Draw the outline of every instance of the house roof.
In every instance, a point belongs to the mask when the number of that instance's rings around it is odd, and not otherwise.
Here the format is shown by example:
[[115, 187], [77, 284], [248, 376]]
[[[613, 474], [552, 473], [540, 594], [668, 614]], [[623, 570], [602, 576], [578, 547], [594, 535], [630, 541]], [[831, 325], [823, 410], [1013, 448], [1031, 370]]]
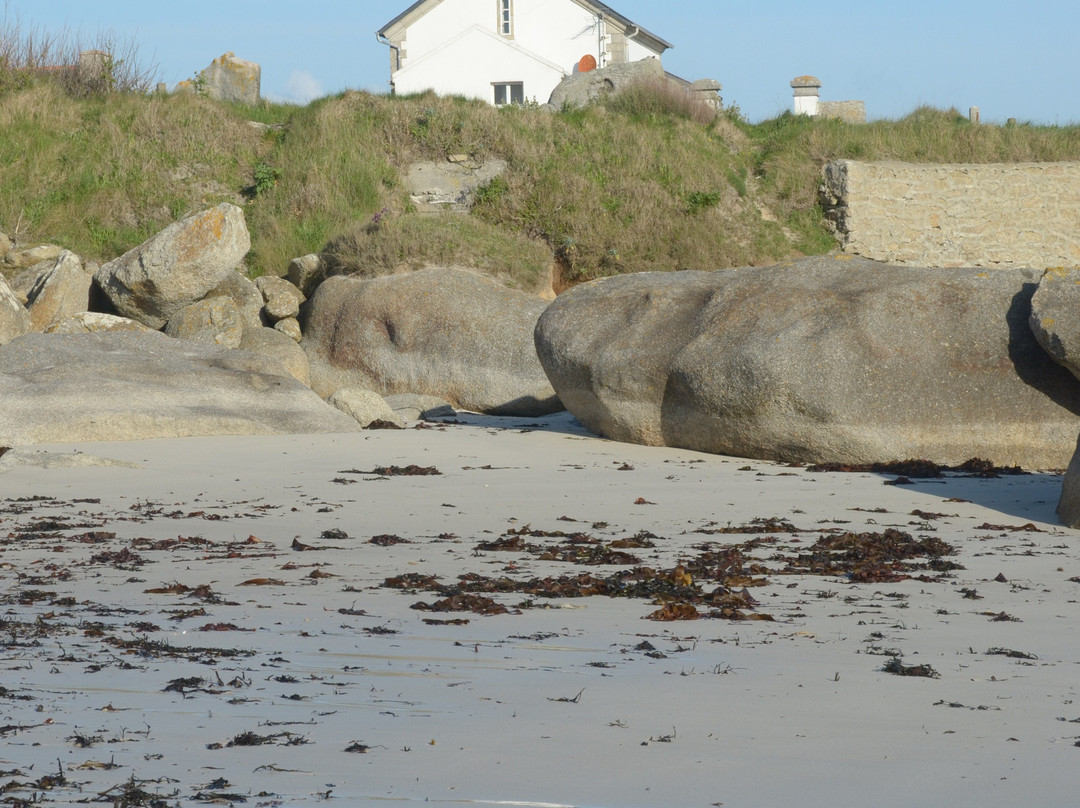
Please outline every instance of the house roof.
[[[612, 18], [625, 28], [630, 39], [646, 39], [656, 46], [654, 50], [664, 50], [674, 48], [672, 44], [642, 27], [604, 3], [593, 0], [573, 0], [578, 4], [598, 14], [603, 14]], [[443, 0], [418, 0], [377, 31], [377, 35], [385, 37], [389, 31], [410, 16], [421, 16], [428, 10], [425, 6], [434, 6]], [[631, 29], [635, 30], [633, 34], [629, 33]]]

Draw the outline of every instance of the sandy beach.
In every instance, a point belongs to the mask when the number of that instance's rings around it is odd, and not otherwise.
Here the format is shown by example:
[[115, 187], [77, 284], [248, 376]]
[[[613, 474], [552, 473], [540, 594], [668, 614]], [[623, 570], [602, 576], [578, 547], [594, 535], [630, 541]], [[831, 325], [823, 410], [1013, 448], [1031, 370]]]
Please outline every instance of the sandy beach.
[[178, 439], [19, 448], [0, 456], [0, 734], [3, 799], [11, 805], [403, 804], [569, 806], [574, 808], [967, 805], [1075, 805], [1080, 747], [1080, 540], [1054, 517], [1062, 477], [1048, 473], [975, 477], [953, 474], [893, 486], [896, 475], [830, 472], [601, 440], [564, 414], [535, 421], [461, 415], [455, 423], [345, 435]]

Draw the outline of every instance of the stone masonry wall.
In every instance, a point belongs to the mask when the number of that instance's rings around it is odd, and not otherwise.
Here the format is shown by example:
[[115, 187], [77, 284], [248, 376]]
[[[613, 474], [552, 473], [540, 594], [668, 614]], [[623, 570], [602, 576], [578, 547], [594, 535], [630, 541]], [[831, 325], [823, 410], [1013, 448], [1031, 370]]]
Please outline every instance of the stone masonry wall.
[[819, 101], [816, 116], [820, 117], [837, 119], [847, 123], [861, 124], [866, 122], [866, 115], [865, 102], [860, 100], [850, 100], [848, 101]]
[[940, 267], [960, 266], [1043, 269], [1049, 267], [1080, 267], [1080, 163], [956, 164], [913, 164], [894, 162], [839, 161], [826, 166], [821, 198], [826, 215], [835, 226], [844, 251], [887, 263]]

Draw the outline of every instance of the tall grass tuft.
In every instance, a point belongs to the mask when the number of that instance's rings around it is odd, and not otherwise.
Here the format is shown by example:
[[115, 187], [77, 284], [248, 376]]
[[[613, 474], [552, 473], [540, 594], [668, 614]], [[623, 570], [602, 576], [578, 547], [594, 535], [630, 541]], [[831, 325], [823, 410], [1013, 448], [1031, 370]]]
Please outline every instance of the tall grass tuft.
[[675, 81], [659, 78], [644, 78], [631, 83], [618, 92], [603, 97], [600, 104], [614, 112], [636, 117], [660, 117], [671, 116], [695, 122], [704, 126], [713, 122], [717, 115], [716, 110], [692, 96], [688, 89]]

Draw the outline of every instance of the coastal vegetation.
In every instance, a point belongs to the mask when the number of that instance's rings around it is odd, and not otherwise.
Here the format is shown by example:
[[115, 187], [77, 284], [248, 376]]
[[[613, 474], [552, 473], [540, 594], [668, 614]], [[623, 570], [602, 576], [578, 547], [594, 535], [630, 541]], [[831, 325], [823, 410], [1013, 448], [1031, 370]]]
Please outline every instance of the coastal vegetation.
[[[251, 275], [282, 274], [293, 257], [319, 252], [340, 270], [373, 274], [432, 263], [478, 267], [524, 289], [546, 284], [553, 261], [565, 284], [623, 272], [718, 268], [768, 264], [795, 255], [825, 253], [836, 246], [817, 202], [822, 166], [834, 159], [976, 162], [1080, 160], [1080, 126], [974, 125], [954, 110], [918, 109], [899, 120], [857, 125], [785, 114], [757, 124], [748, 123], [734, 106], [713, 117], [681, 95], [648, 85], [598, 102], [589, 108], [551, 113], [533, 106], [495, 108], [484, 103], [428, 94], [398, 98], [350, 91], [301, 106], [268, 103], [247, 107], [212, 101], [197, 94], [150, 93], [152, 71], [142, 68], [135, 53], [108, 63], [107, 80], [87, 85], [72, 71], [42, 70], [47, 59], [69, 64], [79, 53], [70, 47], [31, 48], [9, 31], [0, 34], [0, 225], [19, 244], [53, 241], [99, 262], [123, 253], [185, 214], [225, 201], [243, 203], [253, 241], [246, 267]], [[418, 212], [405, 185], [409, 166], [420, 160], [445, 160], [455, 154], [477, 163], [496, 158], [506, 161], [507, 171], [480, 188], [469, 215]]]

